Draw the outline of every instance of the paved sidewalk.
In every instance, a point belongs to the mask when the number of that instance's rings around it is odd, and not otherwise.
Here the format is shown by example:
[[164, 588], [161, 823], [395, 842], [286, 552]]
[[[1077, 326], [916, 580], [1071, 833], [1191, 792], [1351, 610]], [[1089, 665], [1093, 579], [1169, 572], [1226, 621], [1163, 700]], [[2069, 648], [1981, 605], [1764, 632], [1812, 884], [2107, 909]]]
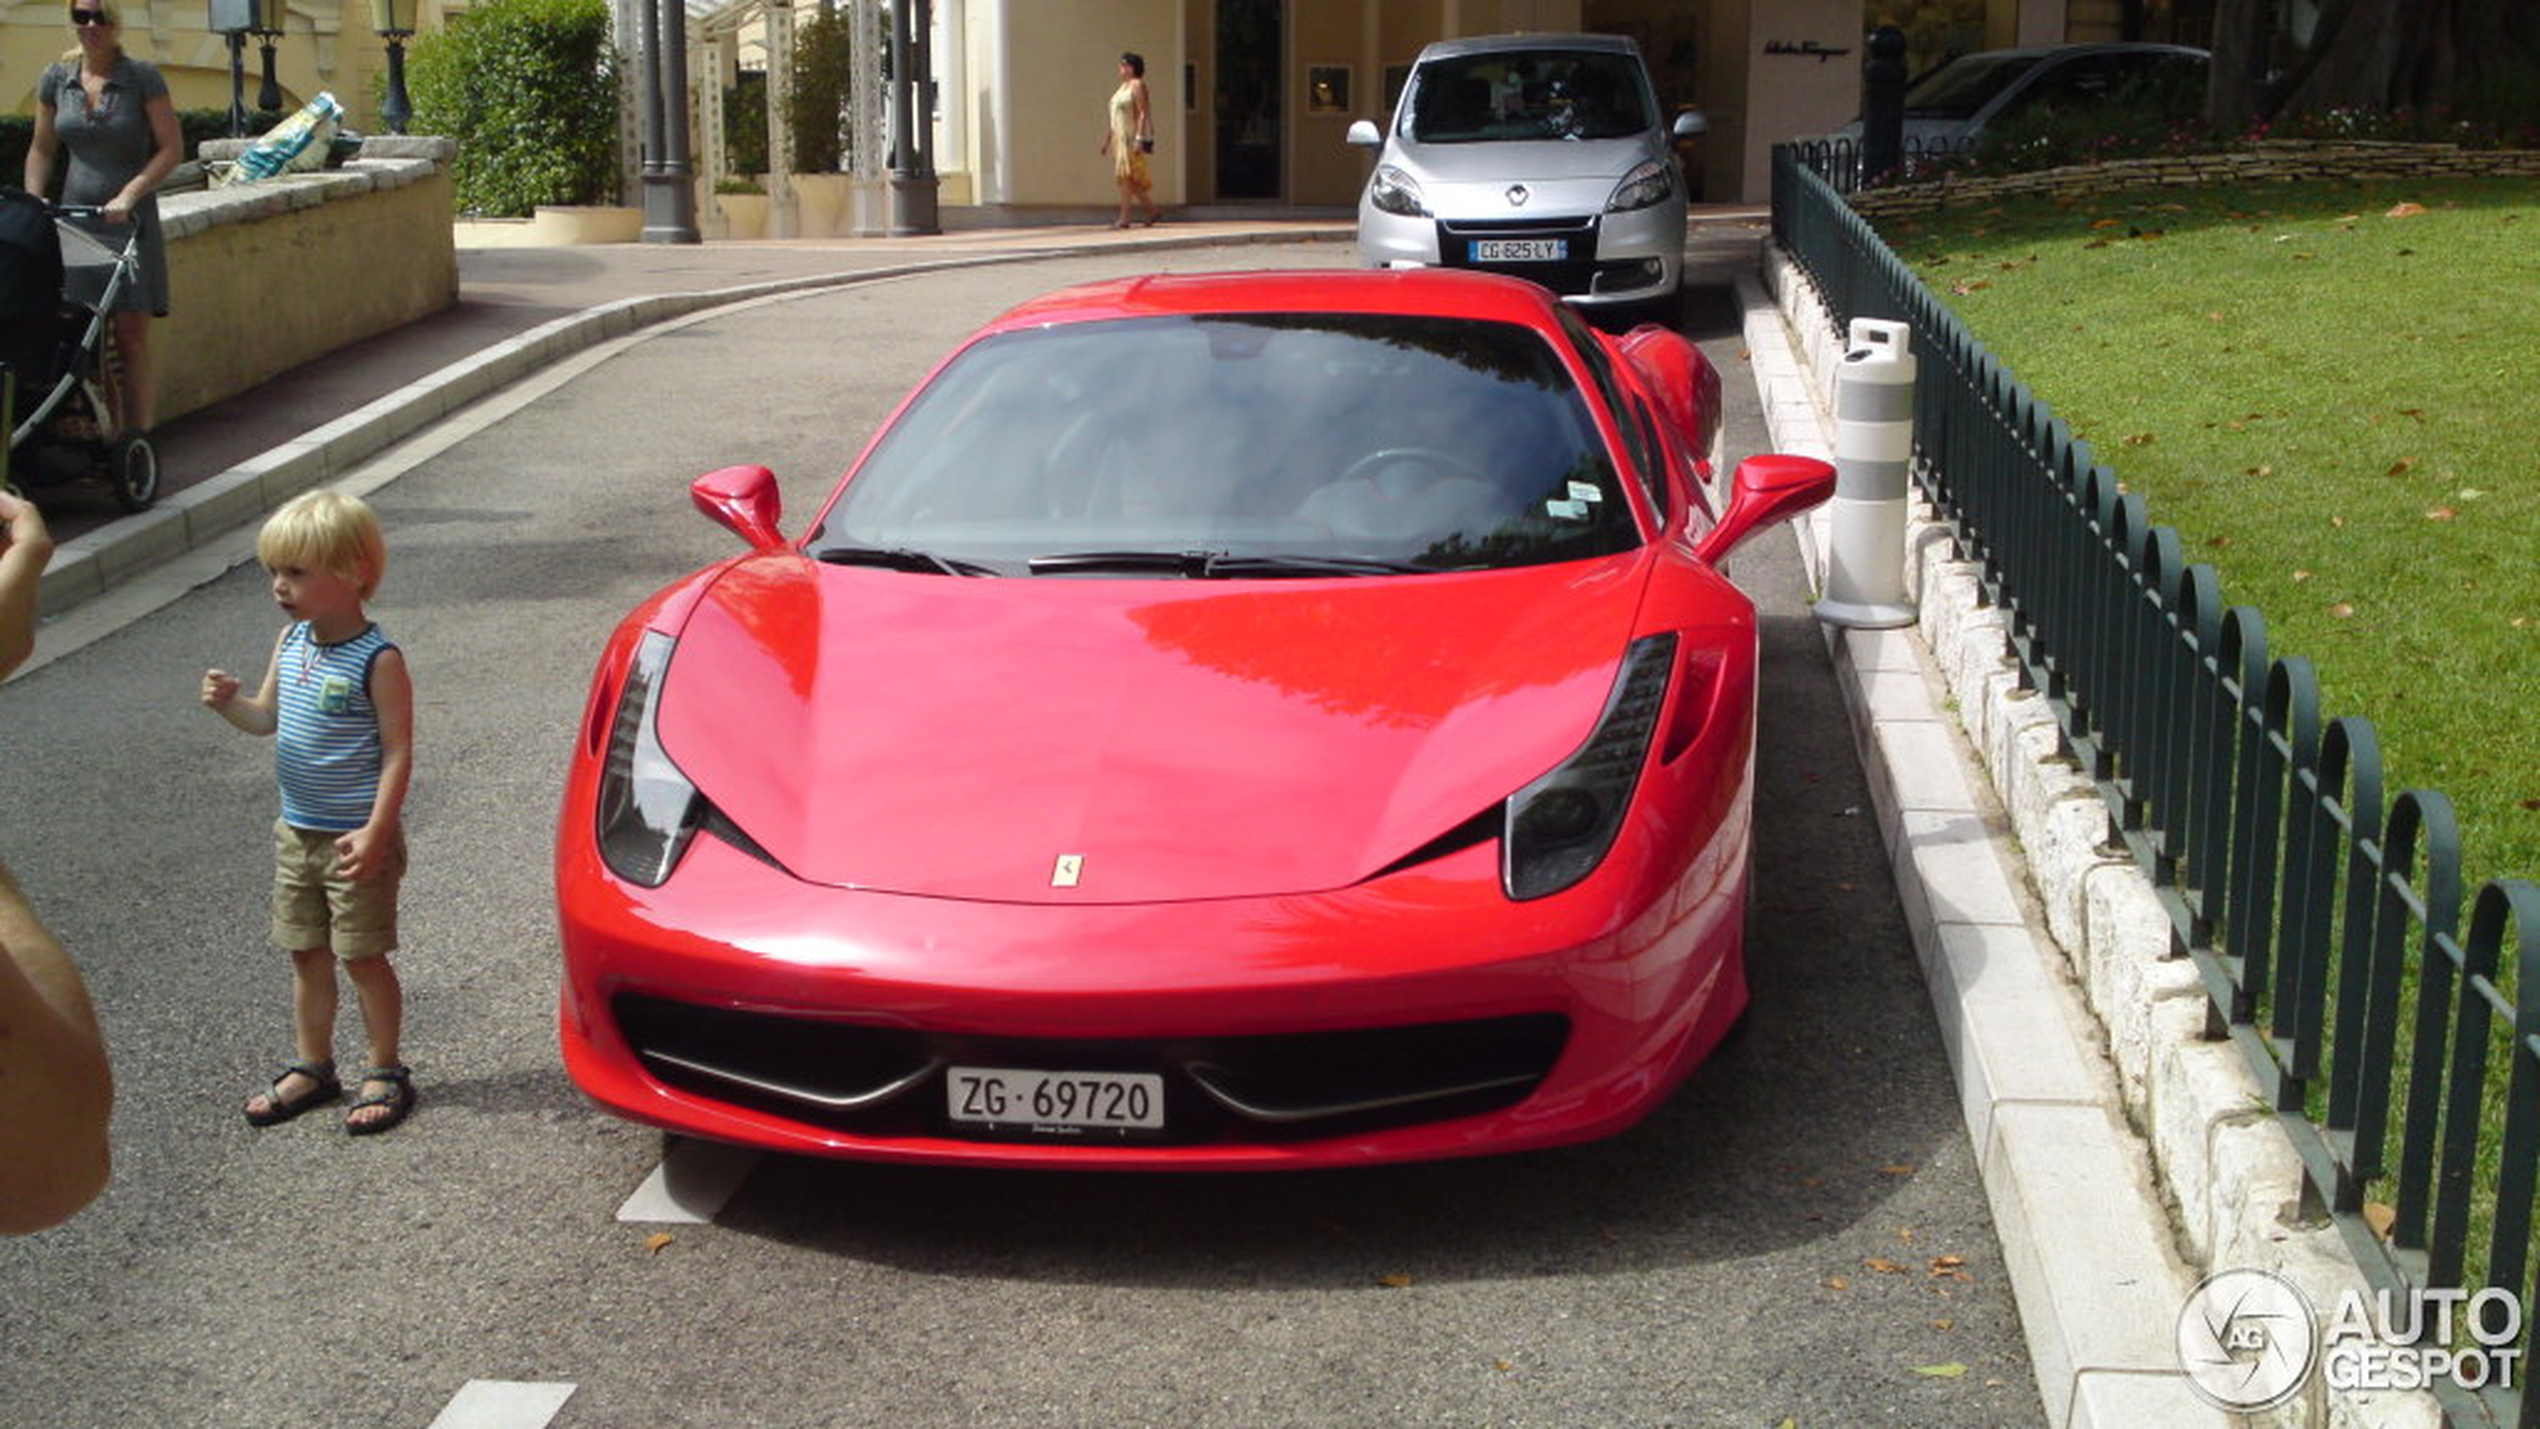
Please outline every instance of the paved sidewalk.
[[[2169, 1344], [2188, 1285], [2145, 1163], [2118, 1114], [2095, 1024], [2059, 973], [2012, 845], [1956, 724], [1942, 717], [1922, 642], [1910, 631], [1829, 634], [2006, 1253], [2049, 1420], [2055, 1429], [2201, 1426], [2225, 1421], [2190, 1395]], [[42, 588], [47, 619], [112, 592], [123, 576], [228, 538], [292, 492], [342, 476], [379, 451], [476, 399], [636, 329], [730, 302], [905, 273], [1111, 247], [1176, 248], [1233, 242], [1347, 242], [1346, 221], [1186, 221], [1119, 233], [1106, 225], [959, 231], [922, 238], [462, 250], [462, 301], [450, 311], [332, 355], [162, 430], [165, 497], [151, 512], [114, 520], [104, 506], [55, 518], [63, 543]], [[1707, 278], [1737, 280], [1754, 370], [1777, 448], [1821, 456], [1832, 452], [1829, 424], [1779, 314], [1754, 277], [1764, 232], [1759, 210], [1703, 214], [1693, 243]], [[77, 624], [131, 618], [102, 599]], [[1821, 551], [1825, 533], [1812, 522], [1802, 545]]]

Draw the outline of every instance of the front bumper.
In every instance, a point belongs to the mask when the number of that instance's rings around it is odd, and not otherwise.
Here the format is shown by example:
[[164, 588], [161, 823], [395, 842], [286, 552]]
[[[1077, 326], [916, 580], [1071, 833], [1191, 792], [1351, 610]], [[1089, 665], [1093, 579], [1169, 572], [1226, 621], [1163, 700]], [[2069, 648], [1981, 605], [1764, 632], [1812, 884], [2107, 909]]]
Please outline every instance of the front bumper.
[[[1743, 856], [1693, 860], [1680, 879], [1618, 905], [1603, 875], [1540, 905], [1500, 901], [1489, 848], [1366, 887], [1320, 897], [1131, 907], [978, 905], [806, 886], [717, 842], [702, 838], [664, 890], [630, 889], [569, 848], [558, 859], [565, 978], [560, 1024], [566, 1067], [587, 1095], [615, 1114], [686, 1134], [789, 1152], [908, 1162], [1162, 1169], [1265, 1169], [1450, 1157], [1556, 1145], [1619, 1132], [1661, 1102], [1742, 1011]], [[1162, 1132], [984, 1132], [949, 1122], [945, 1070], [955, 1065], [1071, 1068], [1161, 1075], [1168, 1111]]]
[[[1388, 214], [1362, 202], [1358, 235], [1360, 263], [1373, 267], [1441, 266], [1494, 272], [1531, 280], [1581, 307], [1648, 301], [1672, 296], [1681, 284], [1686, 227], [1684, 208], [1679, 202], [1626, 213], [1551, 213], [1489, 218], [1416, 217]], [[1505, 259], [1488, 256], [1486, 245], [1559, 245], [1558, 258]]]

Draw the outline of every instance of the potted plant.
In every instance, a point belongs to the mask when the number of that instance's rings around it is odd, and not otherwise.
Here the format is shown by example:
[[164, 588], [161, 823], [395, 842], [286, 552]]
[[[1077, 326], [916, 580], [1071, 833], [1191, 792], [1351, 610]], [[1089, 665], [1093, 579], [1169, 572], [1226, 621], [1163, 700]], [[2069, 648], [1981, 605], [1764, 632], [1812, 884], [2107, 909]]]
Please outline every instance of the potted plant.
[[795, 32], [787, 116], [793, 147], [791, 182], [798, 207], [800, 232], [807, 236], [828, 236], [845, 232], [852, 178], [845, 172], [848, 156], [848, 111], [853, 99], [851, 14], [827, 9], [804, 20]]
[[725, 236], [734, 239], [758, 239], [767, 235], [769, 200], [763, 184], [754, 177], [735, 174], [719, 178], [714, 185], [715, 203], [725, 222]]

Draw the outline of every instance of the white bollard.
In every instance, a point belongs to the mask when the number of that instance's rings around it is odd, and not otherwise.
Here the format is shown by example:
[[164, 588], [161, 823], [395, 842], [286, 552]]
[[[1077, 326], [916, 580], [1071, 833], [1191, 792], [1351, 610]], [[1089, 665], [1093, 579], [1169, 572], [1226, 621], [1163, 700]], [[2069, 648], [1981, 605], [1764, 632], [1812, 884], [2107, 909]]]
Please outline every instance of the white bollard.
[[1838, 485], [1828, 507], [1830, 538], [1824, 597], [1813, 608], [1821, 621], [1841, 627], [1872, 629], [1912, 625], [1917, 615], [1906, 594], [1904, 574], [1908, 476], [1912, 444], [1916, 366], [1907, 323], [1855, 318], [1835, 386], [1834, 451]]

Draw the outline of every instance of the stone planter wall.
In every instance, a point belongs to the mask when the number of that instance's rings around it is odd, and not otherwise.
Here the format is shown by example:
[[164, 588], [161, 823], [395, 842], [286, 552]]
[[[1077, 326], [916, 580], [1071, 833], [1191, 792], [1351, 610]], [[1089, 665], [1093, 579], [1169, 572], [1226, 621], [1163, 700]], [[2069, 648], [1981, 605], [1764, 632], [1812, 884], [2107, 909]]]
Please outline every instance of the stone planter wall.
[[[455, 305], [459, 291], [449, 170], [456, 146], [449, 139], [383, 137], [366, 140], [362, 153], [341, 167], [200, 191], [163, 194], [160, 203], [168, 241], [171, 312], [152, 335], [160, 361], [159, 417], [164, 421], [208, 406], [342, 347]], [[203, 147], [208, 162], [232, 156], [216, 142]]]

